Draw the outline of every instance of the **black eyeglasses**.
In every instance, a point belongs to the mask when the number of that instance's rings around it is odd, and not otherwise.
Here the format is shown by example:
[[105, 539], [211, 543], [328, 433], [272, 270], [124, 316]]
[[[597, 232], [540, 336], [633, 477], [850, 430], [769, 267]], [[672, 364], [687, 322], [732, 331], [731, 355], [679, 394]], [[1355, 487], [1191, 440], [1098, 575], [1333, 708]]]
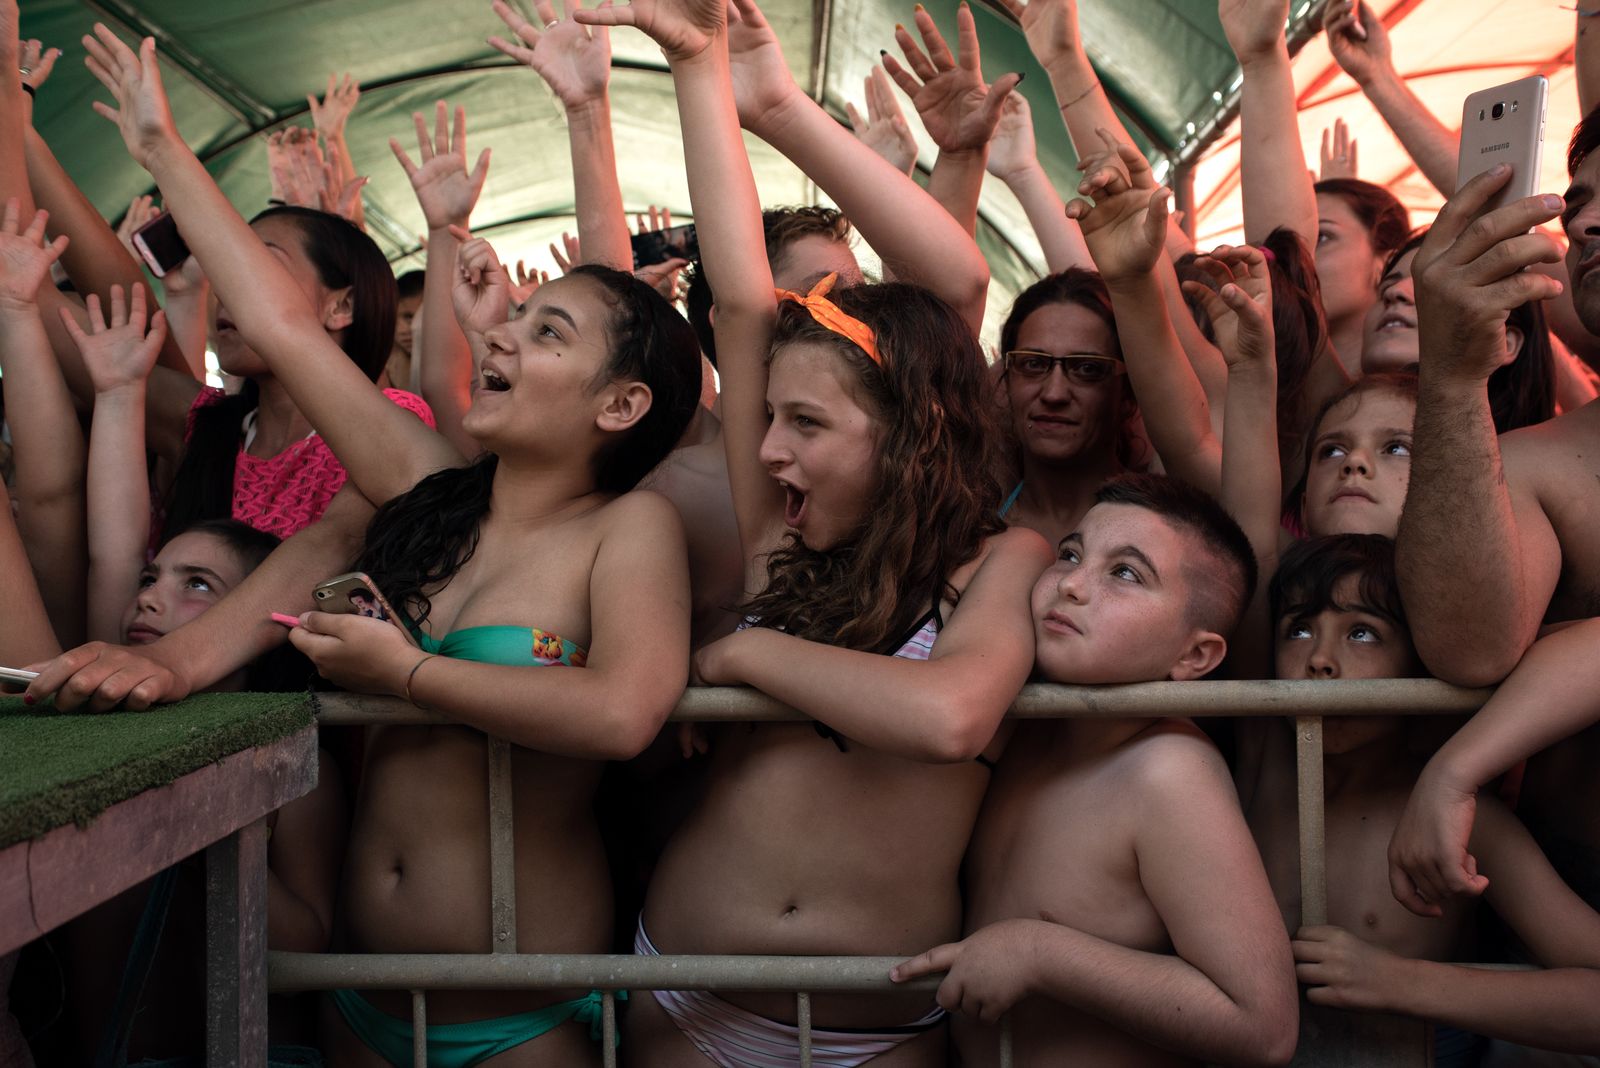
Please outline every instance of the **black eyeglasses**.
[[1059, 356], [1034, 350], [1013, 350], [1004, 354], [1008, 370], [1026, 379], [1044, 379], [1058, 363], [1070, 382], [1087, 385], [1098, 384], [1125, 372], [1124, 362], [1114, 357], [1098, 354], [1071, 354]]

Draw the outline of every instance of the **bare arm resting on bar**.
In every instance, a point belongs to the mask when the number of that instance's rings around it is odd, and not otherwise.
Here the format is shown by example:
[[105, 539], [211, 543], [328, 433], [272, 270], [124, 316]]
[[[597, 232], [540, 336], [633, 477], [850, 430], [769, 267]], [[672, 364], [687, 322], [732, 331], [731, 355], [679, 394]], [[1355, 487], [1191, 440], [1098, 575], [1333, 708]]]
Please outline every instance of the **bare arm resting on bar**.
[[124, 703], [133, 710], [180, 699], [215, 683], [282, 643], [286, 629], [269, 619], [270, 612], [297, 614], [313, 607], [312, 586], [346, 569], [359, 550], [373, 508], [352, 486], [348, 484], [335, 495], [322, 519], [289, 538], [233, 591], [197, 619], [139, 650], [96, 642], [69, 651], [43, 667], [27, 692], [38, 701], [54, 694], [58, 708], [103, 711]]

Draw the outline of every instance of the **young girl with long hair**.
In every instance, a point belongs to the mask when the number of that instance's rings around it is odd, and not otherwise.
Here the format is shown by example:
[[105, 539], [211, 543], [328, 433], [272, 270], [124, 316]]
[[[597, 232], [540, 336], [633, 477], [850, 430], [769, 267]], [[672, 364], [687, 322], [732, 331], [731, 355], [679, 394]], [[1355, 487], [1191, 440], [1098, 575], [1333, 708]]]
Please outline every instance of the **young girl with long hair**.
[[[717, 298], [715, 324], [729, 472], [745, 565], [748, 627], [699, 651], [695, 666], [705, 683], [751, 685], [812, 717], [817, 723], [737, 726], [713, 736], [705, 799], [669, 844], [650, 885], [635, 944], [640, 953], [896, 954], [960, 930], [959, 866], [988, 780], [996, 729], [1033, 664], [1028, 591], [1051, 557], [1042, 538], [1028, 530], [1001, 531], [982, 354], [958, 312], [926, 291], [907, 285], [876, 285], [775, 296], [762, 238], [760, 210], [735, 111], [723, 0], [641, 0], [629, 6], [578, 10], [582, 22], [637, 25], [664, 47], [674, 76], [703, 261]], [[750, 1049], [794, 1057], [793, 999], [782, 995], [662, 993], [631, 1002], [624, 1042], [637, 1064], [748, 1064]], [[815, 999], [814, 1051], [827, 1063], [943, 1064], [941, 1015], [926, 994]]]
[[[326, 677], [347, 689], [407, 697], [460, 725], [379, 728], [370, 735], [344, 876], [341, 936], [350, 950], [374, 952], [487, 952], [492, 948], [485, 733], [511, 741], [517, 947], [529, 953], [598, 953], [611, 947], [611, 882], [591, 808], [603, 760], [635, 756], [654, 738], [684, 687], [688, 661], [688, 592], [682, 528], [672, 505], [654, 494], [628, 492], [680, 437], [698, 399], [699, 367], [691, 329], [653, 289], [625, 273], [589, 266], [540, 288], [527, 311], [508, 323], [509, 281], [487, 244], [463, 232], [455, 310], [478, 359], [478, 384], [462, 425], [486, 453], [467, 467], [449, 442], [391, 403], [347, 360], [329, 359], [334, 343], [303, 301], [292, 300], [295, 281], [228, 203], [172, 126], [150, 38], [134, 53], [100, 25], [87, 44], [91, 68], [115, 95], [119, 107], [96, 106], [118, 122], [131, 154], [153, 174], [237, 329], [326, 437], [361, 492], [379, 506], [359, 563], [398, 608], [411, 635], [381, 619], [308, 613], [290, 637]], [[430, 997], [429, 1060], [468, 1064], [519, 1046], [518, 1064], [564, 1066], [598, 1061], [584, 1024], [597, 1020], [599, 995], [577, 991], [451, 991]], [[329, 1059], [345, 1064], [402, 1063], [412, 1055], [405, 995], [337, 991], [325, 1016]]]

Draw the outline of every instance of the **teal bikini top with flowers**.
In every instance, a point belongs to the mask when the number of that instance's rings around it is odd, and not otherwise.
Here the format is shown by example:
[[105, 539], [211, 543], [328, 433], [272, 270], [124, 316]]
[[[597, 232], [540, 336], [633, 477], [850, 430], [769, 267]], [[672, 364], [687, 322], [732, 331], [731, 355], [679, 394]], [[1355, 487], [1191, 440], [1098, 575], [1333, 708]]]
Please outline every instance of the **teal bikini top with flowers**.
[[587, 651], [555, 634], [534, 628], [505, 625], [485, 625], [462, 628], [437, 639], [412, 626], [408, 627], [424, 652], [465, 660], [514, 666], [586, 666]]

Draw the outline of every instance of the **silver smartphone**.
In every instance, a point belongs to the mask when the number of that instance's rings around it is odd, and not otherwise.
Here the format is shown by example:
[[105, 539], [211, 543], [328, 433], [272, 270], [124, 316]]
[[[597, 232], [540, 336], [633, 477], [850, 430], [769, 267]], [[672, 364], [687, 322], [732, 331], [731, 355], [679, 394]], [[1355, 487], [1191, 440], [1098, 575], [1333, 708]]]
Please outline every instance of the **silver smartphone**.
[[0, 667], [0, 683], [13, 683], [24, 684], [29, 683], [38, 677], [38, 672], [19, 669]]
[[1541, 180], [1548, 83], [1544, 76], [1535, 75], [1473, 93], [1465, 99], [1460, 138], [1457, 189], [1475, 177], [1504, 162], [1514, 167], [1511, 179], [1485, 206], [1486, 212], [1534, 195]]

